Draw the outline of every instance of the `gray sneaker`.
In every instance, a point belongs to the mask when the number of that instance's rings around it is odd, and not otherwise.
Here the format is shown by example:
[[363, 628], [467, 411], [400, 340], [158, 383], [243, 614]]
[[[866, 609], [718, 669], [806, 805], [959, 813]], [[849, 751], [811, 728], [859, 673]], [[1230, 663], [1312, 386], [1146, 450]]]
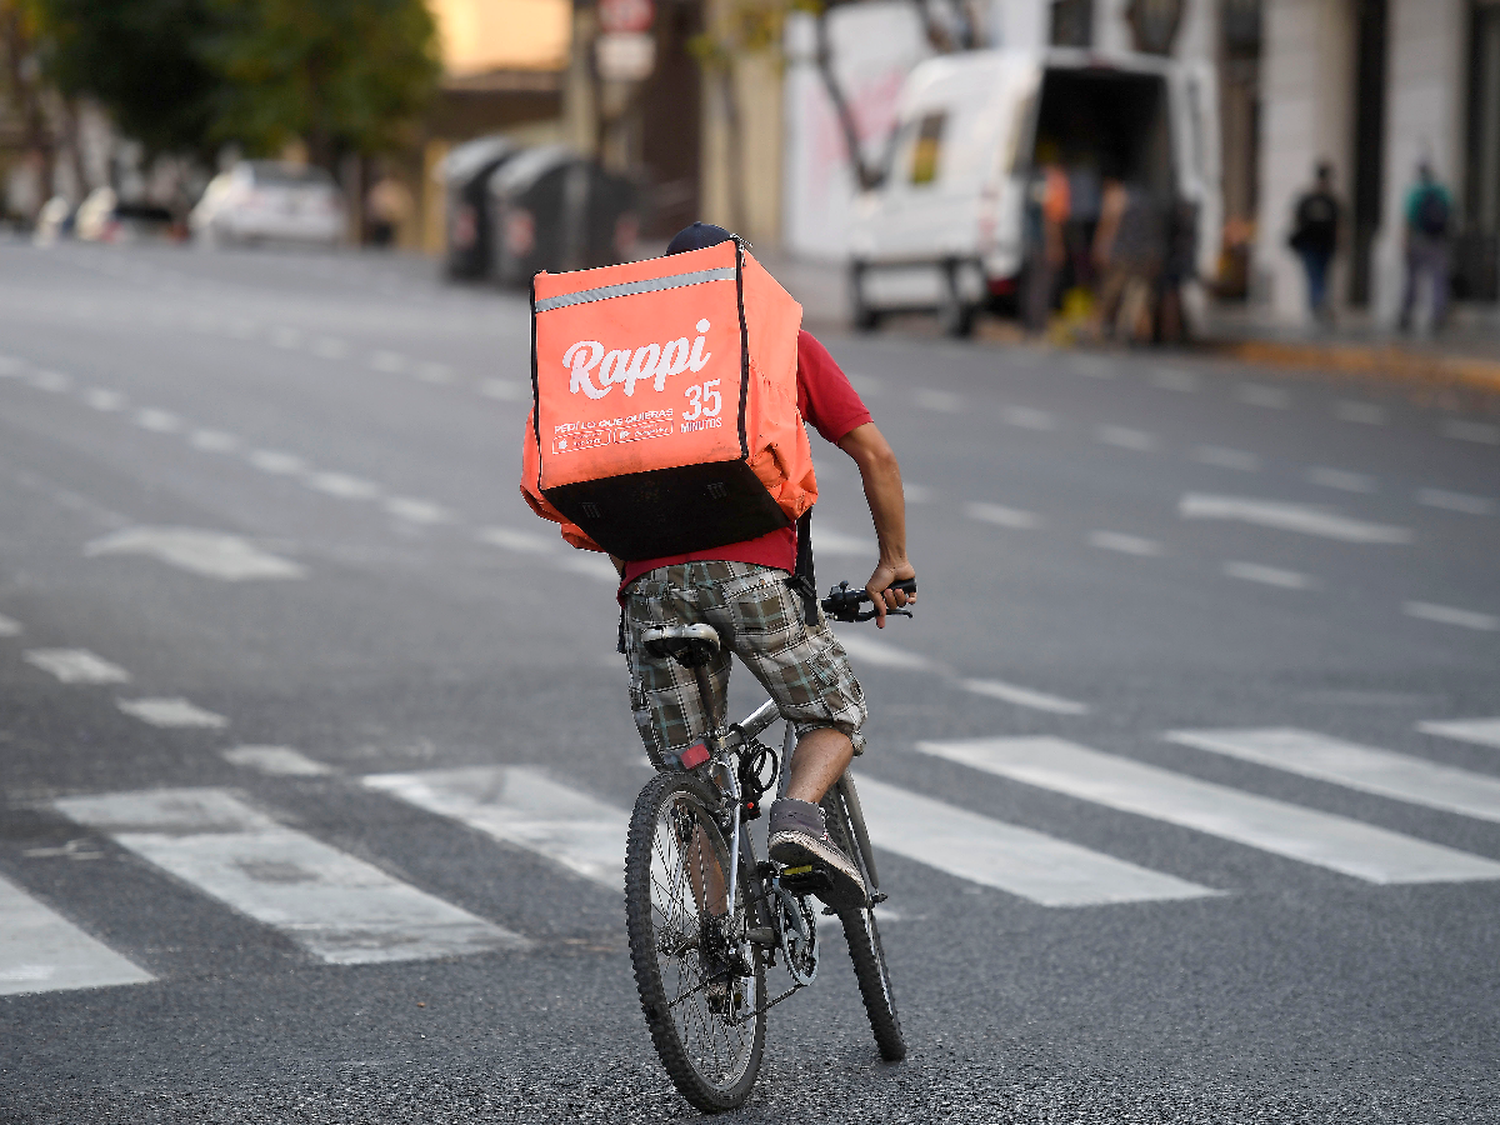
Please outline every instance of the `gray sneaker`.
[[768, 851], [771, 859], [783, 866], [783, 883], [794, 889], [801, 876], [809, 876], [808, 889], [836, 909], [860, 906], [866, 902], [866, 888], [856, 865], [828, 836], [822, 807], [811, 803], [788, 798], [774, 801], [770, 810]]

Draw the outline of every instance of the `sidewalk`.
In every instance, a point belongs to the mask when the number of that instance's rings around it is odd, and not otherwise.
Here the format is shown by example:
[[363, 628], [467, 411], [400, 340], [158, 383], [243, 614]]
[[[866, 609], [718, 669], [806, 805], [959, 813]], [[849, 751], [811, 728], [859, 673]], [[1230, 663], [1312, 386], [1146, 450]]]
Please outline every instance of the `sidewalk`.
[[[1211, 302], [1200, 348], [1245, 362], [1293, 370], [1313, 370], [1408, 384], [1432, 390], [1451, 388], [1500, 395], [1500, 310], [1471, 305], [1456, 307], [1450, 326], [1434, 338], [1414, 338], [1375, 326], [1366, 317], [1349, 315], [1335, 328], [1275, 324], [1261, 311], [1245, 305]], [[796, 258], [773, 248], [755, 248], [757, 256], [804, 308], [804, 322], [812, 328], [848, 330], [850, 314], [846, 271], [840, 263]], [[983, 317], [977, 335], [985, 342], [1015, 344], [1025, 340], [1013, 323]]]
[[1346, 314], [1335, 327], [1275, 324], [1260, 310], [1244, 305], [1217, 303], [1210, 305], [1203, 346], [1243, 361], [1287, 368], [1316, 369], [1357, 376], [1362, 375], [1433, 388], [1461, 388], [1500, 395], [1500, 310], [1472, 305], [1456, 307], [1450, 325], [1437, 335], [1425, 337], [1402, 334], [1375, 324], [1363, 315]]

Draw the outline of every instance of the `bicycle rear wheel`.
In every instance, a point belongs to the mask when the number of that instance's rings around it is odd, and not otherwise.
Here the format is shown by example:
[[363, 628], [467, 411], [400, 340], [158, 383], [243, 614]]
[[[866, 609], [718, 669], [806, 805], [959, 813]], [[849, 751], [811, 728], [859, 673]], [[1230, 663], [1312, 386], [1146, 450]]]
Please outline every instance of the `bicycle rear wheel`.
[[[894, 1062], [905, 1059], [906, 1046], [892, 989], [890, 977], [873, 909], [866, 907], [839, 912], [860, 992], [880, 1055], [885, 1061]], [[874, 886], [842, 786], [831, 788], [822, 802], [828, 831], [834, 843], [857, 862], [868, 886]]]
[[735, 1108], [749, 1095], [761, 1063], [765, 1037], [764, 970], [760, 948], [727, 940], [729, 935], [744, 933], [749, 871], [742, 869], [731, 913], [727, 899], [730, 850], [710, 811], [720, 803], [708, 788], [688, 774], [663, 772], [652, 779], [638, 797], [629, 829], [626, 860], [626, 911], [631, 955], [643, 1011], [658, 1055], [678, 1090], [697, 1107], [710, 1113]]

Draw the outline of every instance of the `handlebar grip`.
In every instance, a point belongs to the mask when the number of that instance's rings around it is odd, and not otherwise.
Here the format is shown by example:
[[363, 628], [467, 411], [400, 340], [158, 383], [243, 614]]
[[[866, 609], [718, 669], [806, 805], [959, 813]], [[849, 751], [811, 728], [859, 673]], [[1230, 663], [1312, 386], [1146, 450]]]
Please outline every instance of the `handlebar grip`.
[[898, 590], [910, 596], [917, 594], [917, 584], [915, 578], [893, 581], [888, 588]]

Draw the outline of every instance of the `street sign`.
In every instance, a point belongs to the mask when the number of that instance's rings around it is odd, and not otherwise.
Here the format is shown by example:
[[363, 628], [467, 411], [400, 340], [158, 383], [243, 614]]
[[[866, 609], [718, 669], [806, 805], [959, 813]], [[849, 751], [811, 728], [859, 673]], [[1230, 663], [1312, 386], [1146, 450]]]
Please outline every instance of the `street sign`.
[[651, 74], [655, 63], [656, 44], [653, 36], [645, 32], [618, 32], [599, 35], [595, 42], [596, 61], [600, 77], [607, 81], [626, 82], [643, 80]]
[[649, 29], [654, 19], [654, 0], [598, 0], [598, 16], [600, 30], [605, 34], [643, 32]]

